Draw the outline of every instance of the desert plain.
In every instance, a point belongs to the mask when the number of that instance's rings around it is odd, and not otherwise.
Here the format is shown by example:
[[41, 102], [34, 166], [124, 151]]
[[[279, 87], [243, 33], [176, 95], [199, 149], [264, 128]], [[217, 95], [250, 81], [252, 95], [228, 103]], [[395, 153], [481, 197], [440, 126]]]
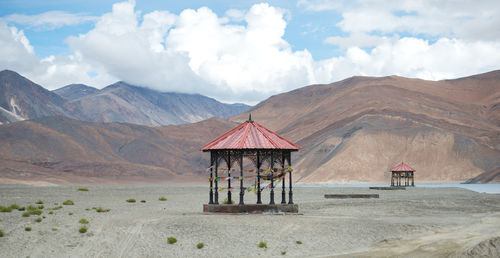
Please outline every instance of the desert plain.
[[[448, 257], [497, 257], [500, 253], [500, 194], [479, 193], [460, 188], [434, 188], [418, 187], [389, 191], [371, 190], [367, 188], [327, 187], [294, 187], [294, 202], [299, 205], [299, 214], [203, 214], [202, 205], [208, 201], [208, 187], [188, 185], [135, 185], [45, 186], [0, 185], [0, 205], [38, 206], [37, 201], [42, 200], [44, 208], [41, 215], [22, 216], [23, 211], [0, 212], [0, 228], [4, 234], [0, 239], [1, 257], [306, 257]], [[348, 193], [379, 194], [379, 199], [325, 199], [323, 194], [344, 194]], [[87, 219], [87, 232], [79, 233], [80, 219]], [[255, 193], [247, 192], [244, 200], [248, 203], [255, 203]], [[269, 191], [263, 191], [263, 202], [269, 202]], [[276, 201], [281, 202], [281, 189], [276, 190]], [[177, 242], [173, 244], [166, 242], [169, 237], [177, 238]], [[72, 200], [75, 205], [61, 205], [65, 200]], [[98, 207], [111, 210], [107, 212], [95, 212]], [[228, 194], [223, 191], [220, 196], [221, 202]], [[259, 242], [265, 242], [268, 247], [260, 248]], [[238, 192], [234, 192], [232, 198], [238, 200]], [[77, 191], [82, 187], [90, 191]], [[25, 231], [25, 227], [31, 227], [32, 231]], [[203, 242], [202, 249], [196, 246]], [[163, 195], [167, 201], [159, 200]], [[42, 218], [41, 222], [36, 222], [36, 218]], [[133, 204], [128, 199], [136, 199]]]

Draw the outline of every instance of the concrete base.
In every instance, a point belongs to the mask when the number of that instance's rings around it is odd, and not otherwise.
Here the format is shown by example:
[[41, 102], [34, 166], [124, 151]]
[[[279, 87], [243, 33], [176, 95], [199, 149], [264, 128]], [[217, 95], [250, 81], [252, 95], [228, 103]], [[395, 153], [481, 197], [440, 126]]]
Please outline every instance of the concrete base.
[[273, 204], [275, 205], [267, 204], [247, 204], [243, 205], [233, 204], [203, 204], [203, 212], [208, 213], [230, 213], [234, 214], [243, 213], [257, 214], [266, 213], [298, 213], [298, 204]]
[[377, 194], [325, 194], [324, 197], [327, 198], [338, 199], [357, 198], [379, 198], [379, 195]]
[[406, 187], [402, 186], [391, 186], [389, 187], [369, 187], [369, 189], [376, 190], [406, 190]]

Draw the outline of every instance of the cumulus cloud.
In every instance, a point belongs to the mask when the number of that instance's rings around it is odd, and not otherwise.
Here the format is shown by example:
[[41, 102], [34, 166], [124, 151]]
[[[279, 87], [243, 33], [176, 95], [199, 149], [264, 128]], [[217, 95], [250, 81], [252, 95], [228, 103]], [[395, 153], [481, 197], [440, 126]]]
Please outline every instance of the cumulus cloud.
[[26, 25], [30, 27], [36, 27], [42, 29], [53, 30], [65, 26], [77, 25], [82, 23], [91, 22], [95, 21], [98, 17], [85, 15], [86, 14], [75, 14], [62, 11], [51, 11], [35, 15], [13, 14], [1, 18], [4, 22], [17, 24], [22, 25]]
[[[499, 68], [500, 52], [500, 43], [485, 36], [477, 40], [458, 37], [454, 31], [441, 34], [444, 29], [435, 28], [437, 37], [430, 41], [411, 34], [407, 36], [385, 35], [380, 32], [389, 31], [396, 32], [410, 30], [397, 19], [420, 15], [411, 2], [390, 11], [363, 18], [358, 25], [354, 24], [354, 8], [359, 8], [361, 14], [367, 6], [376, 5], [377, 1], [365, 1], [349, 7], [344, 6], [323, 8], [342, 8], [343, 19], [338, 25], [347, 33], [348, 37], [330, 36], [324, 43], [340, 46], [346, 53], [323, 60], [314, 60], [308, 50], [293, 50], [284, 37], [287, 24], [287, 11], [267, 4], [257, 4], [246, 10], [229, 10], [220, 17], [209, 8], [187, 9], [176, 15], [167, 11], [155, 11], [143, 14], [135, 9], [135, 2], [129, 1], [114, 4], [111, 12], [104, 14], [97, 19], [93, 29], [83, 34], [71, 36], [66, 40], [73, 53], [68, 56], [53, 56], [43, 59], [37, 57], [23, 32], [0, 22], [0, 69], [13, 69], [46, 87], [52, 89], [72, 83], [83, 83], [98, 87], [102, 87], [119, 80], [164, 91], [199, 93], [227, 102], [243, 102], [253, 104], [275, 94], [316, 83], [329, 83], [355, 75], [381, 76], [394, 74], [403, 76], [430, 79], [456, 78]], [[428, 25], [416, 25], [413, 29], [417, 33]], [[485, 25], [477, 30], [481, 31], [491, 25]], [[474, 15], [475, 22], [482, 20]], [[306, 4], [312, 1], [301, 1]], [[384, 22], [397, 23], [392, 25]]]

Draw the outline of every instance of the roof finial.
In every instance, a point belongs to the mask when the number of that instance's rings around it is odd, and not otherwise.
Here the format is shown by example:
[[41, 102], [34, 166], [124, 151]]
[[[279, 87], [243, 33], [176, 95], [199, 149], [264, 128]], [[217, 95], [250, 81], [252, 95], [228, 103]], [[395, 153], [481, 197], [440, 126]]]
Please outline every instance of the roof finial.
[[251, 113], [249, 113], [249, 117], [248, 122], [253, 122], [253, 121], [251, 117]]

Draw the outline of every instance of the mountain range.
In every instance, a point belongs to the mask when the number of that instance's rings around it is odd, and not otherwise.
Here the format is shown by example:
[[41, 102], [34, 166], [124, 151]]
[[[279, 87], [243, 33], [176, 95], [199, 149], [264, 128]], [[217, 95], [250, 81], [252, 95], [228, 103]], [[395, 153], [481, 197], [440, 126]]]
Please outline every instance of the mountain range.
[[161, 125], [192, 123], [213, 117], [226, 118], [241, 113], [250, 107], [243, 104], [227, 104], [221, 103], [214, 99], [197, 94], [189, 94], [165, 92], [161, 92], [120, 82], [108, 86], [100, 90], [83, 84], [72, 84], [53, 91], [49, 91], [12, 71], [5, 70], [0, 73], [0, 122], [4, 123], [39, 118], [47, 116], [61, 115], [84, 121], [99, 122], [125, 122], [152, 126]]
[[[204, 169], [208, 164], [209, 155], [198, 151], [200, 147], [247, 119], [250, 111], [254, 120], [303, 147], [300, 151], [292, 155], [295, 182], [311, 184], [334, 183], [354, 184], [359, 183], [389, 183], [389, 169], [404, 161], [415, 169], [415, 182], [500, 182], [500, 70], [453, 80], [431, 81], [394, 76], [382, 77], [353, 77], [331, 84], [309, 86], [270, 97], [247, 111], [226, 120], [214, 118], [195, 123], [153, 127], [128, 123], [113, 123], [91, 122], [63, 116], [51, 116], [0, 125], [0, 181], [10, 183], [22, 182], [79, 183], [200, 181], [206, 178]], [[94, 90], [83, 85], [68, 86], [70, 90], [62, 89], [51, 92], [25, 94], [24, 98], [15, 99], [15, 106], [25, 102], [34, 104], [31, 113], [44, 115], [47, 110], [59, 112], [58, 107], [76, 107], [88, 105], [85, 99], [102, 94], [94, 103], [100, 103], [99, 98], [112, 100], [116, 97], [131, 103], [137, 100], [161, 98], [142, 93], [137, 96], [127, 90], [135, 87], [118, 83], [101, 90]], [[102, 109], [103, 114], [121, 103], [117, 101]], [[23, 89], [31, 90], [34, 86], [26, 82]]]

